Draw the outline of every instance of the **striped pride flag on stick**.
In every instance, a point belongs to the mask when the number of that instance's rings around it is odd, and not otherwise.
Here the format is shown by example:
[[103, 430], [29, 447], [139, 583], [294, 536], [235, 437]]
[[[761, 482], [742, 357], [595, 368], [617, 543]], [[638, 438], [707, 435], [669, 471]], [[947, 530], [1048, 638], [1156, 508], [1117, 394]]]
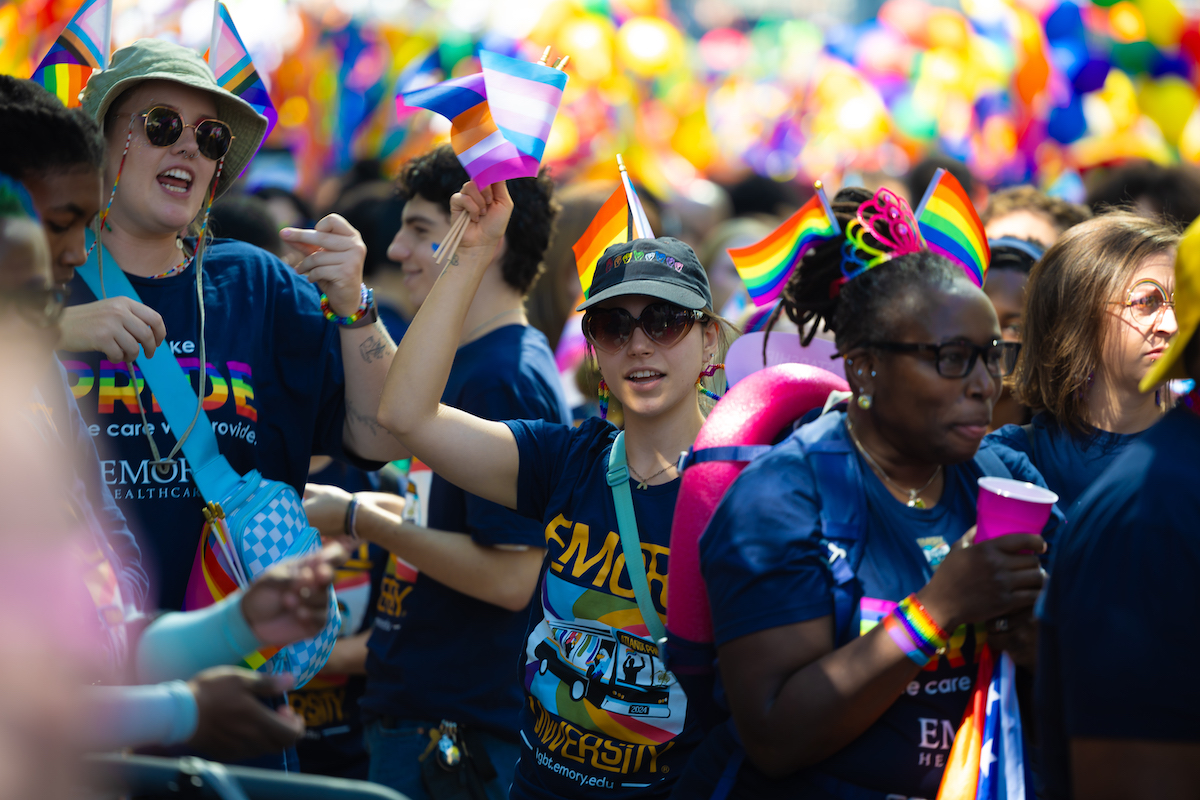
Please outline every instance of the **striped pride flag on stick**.
[[210, 47], [205, 57], [219, 85], [247, 102], [260, 114], [267, 118], [268, 124], [263, 139], [264, 143], [278, 121], [278, 115], [263, 82], [255, 68], [252, 59], [238, 33], [227, 8], [220, 0], [215, 0], [213, 26]]
[[[544, 64], [551, 48], [547, 48], [541, 63], [533, 64], [488, 51], [480, 51], [482, 72], [399, 95], [398, 104], [430, 110], [451, 120], [451, 145], [470, 178], [481, 188], [507, 179], [536, 177], [549, 133], [557, 112], [567, 80], [566, 72]], [[463, 213], [454, 223], [438, 253], [437, 263], [443, 263], [451, 257], [466, 227], [467, 217]], [[563, 58], [556, 66], [566, 65]]]
[[107, 68], [111, 46], [112, 0], [86, 0], [69, 22], [35, 70], [32, 79], [54, 94], [68, 107], [80, 106], [79, 95], [94, 71]]
[[809, 201], [763, 240], [750, 246], [729, 249], [728, 252], [756, 307], [761, 308], [771, 306], [779, 299], [784, 287], [805, 253], [816, 244], [841, 235], [842, 230], [830, 207], [821, 182], [817, 181], [814, 186], [816, 193]]
[[960, 264], [974, 283], [981, 288], [984, 284], [990, 261], [990, 249], [984, 227], [972, 203], [958, 180], [945, 169], [939, 167], [914, 215], [929, 249]]
[[654, 234], [635, 188], [630, 180], [622, 158], [618, 153], [617, 158], [622, 183], [606, 201], [582, 236], [572, 247], [575, 256], [584, 300], [588, 295], [593, 280], [596, 265], [607, 248], [620, 243], [641, 238], [654, 238]]

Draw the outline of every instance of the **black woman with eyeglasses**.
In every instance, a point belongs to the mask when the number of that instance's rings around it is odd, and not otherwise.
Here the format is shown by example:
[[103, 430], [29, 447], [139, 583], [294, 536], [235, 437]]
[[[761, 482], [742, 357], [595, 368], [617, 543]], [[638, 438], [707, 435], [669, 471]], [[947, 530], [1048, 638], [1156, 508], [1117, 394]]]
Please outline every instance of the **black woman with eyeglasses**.
[[1012, 391], [1020, 402], [1036, 411], [1031, 423], [1024, 426], [1007, 425], [993, 434], [995, 440], [1026, 453], [1059, 498], [1065, 512], [1117, 455], [1162, 417], [1173, 404], [1166, 383], [1150, 393], [1140, 393], [1139, 384], [1161, 356], [1178, 327], [1174, 311], [1174, 258], [1179, 236], [1174, 228], [1123, 211], [1099, 216], [1069, 229], [1032, 270], [1026, 289], [1022, 352], [1012, 379]]
[[785, 311], [804, 331], [821, 324], [834, 332], [852, 394], [748, 466], [729, 489], [700, 540], [701, 569], [709, 594], [720, 678], [732, 720], [706, 738], [676, 790], [675, 797], [834, 798], [849, 800], [936, 796], [957, 727], [968, 704], [984, 637], [980, 624], [1034, 604], [1043, 582], [1038, 556], [1047, 546], [1039, 535], [1020, 534], [972, 545], [978, 477], [985, 474], [1041, 482], [1024, 455], [981, 446], [1002, 378], [1011, 370], [1018, 345], [1003, 341], [992, 304], [959, 265], [927, 250], [907, 204], [888, 190], [847, 188], [830, 205], [841, 231], [806, 252], [782, 294]]
[[[81, 97], [83, 111], [102, 125], [106, 146], [101, 193], [99, 246], [89, 251], [89, 266], [123, 271], [149, 313], [119, 320], [118, 351], [63, 353], [78, 403], [102, 450], [110, 454], [108, 480], [120, 506], [139, 532], [144, 557], [157, 577], [161, 607], [181, 609], [204, 526], [203, 503], [181, 446], [190, 428], [166, 420], [133, 360], [167, 346], [201, 398], [221, 453], [239, 474], [258, 469], [265, 478], [284, 481], [302, 493], [312, 453], [385, 460], [405, 453], [373, 419], [393, 348], [361, 279], [364, 248], [358, 234], [339, 217], [326, 217], [314, 231], [284, 230], [291, 240], [314, 251], [296, 270], [257, 247], [209, 237], [203, 229], [211, 202], [230, 188], [257, 150], [268, 124], [249, 104], [217, 85], [207, 64], [192, 50], [164, 41], [146, 38], [114, 53], [109, 68], [92, 76]], [[99, 326], [115, 314], [78, 274], [73, 280], [69, 320]]]
[[526, 696], [521, 719], [522, 747], [511, 798], [600, 798], [666, 797], [700, 736], [694, 706], [659, 657], [658, 642], [666, 617], [670, 529], [680, 482], [675, 465], [681, 452], [690, 448], [704, 421], [700, 380], [713, 373], [723, 351], [723, 323], [714, 315], [707, 275], [689, 247], [672, 238], [642, 239], [610, 247], [599, 260], [585, 301], [583, 327], [608, 393], [623, 405], [625, 431], [600, 418], [575, 427], [541, 421], [492, 422], [439, 403], [468, 309], [507, 226], [512, 203], [504, 182], [480, 189], [468, 182], [452, 201], [452, 218], [464, 209], [472, 217], [456, 256], [436, 282], [405, 336], [389, 375], [379, 420], [435, 472], [466, 491], [504, 505], [544, 524], [547, 554], [522, 653], [495, 653], [499, 670], [519, 656]]

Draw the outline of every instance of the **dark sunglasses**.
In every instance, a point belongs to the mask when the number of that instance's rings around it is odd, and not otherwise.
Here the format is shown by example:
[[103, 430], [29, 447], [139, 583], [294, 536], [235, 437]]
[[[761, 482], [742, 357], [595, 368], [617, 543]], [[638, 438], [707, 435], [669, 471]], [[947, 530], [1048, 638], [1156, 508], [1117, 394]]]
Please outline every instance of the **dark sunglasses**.
[[61, 319], [69, 294], [69, 286], [57, 285], [52, 287], [36, 286], [26, 286], [0, 293], [0, 305], [15, 311], [33, 326], [40, 329], [47, 329], [57, 324]]
[[169, 147], [178, 141], [185, 128], [193, 128], [199, 152], [210, 160], [217, 161], [227, 154], [235, 137], [229, 125], [219, 120], [211, 119], [201, 120], [193, 125], [186, 125], [180, 112], [168, 107], [156, 106], [138, 115], [144, 119], [144, 129], [147, 140], [156, 147]]
[[650, 340], [663, 347], [670, 347], [687, 335], [696, 322], [705, 318], [704, 312], [684, 308], [668, 302], [660, 302], [647, 305], [636, 319], [624, 308], [599, 308], [587, 310], [583, 322], [584, 335], [594, 347], [611, 353], [619, 351], [629, 342], [635, 328], [640, 327]]
[[983, 355], [986, 371], [997, 377], [1009, 376], [1014, 370], [1021, 347], [1021, 343], [1004, 341], [996, 339], [986, 346], [980, 346], [970, 342], [958, 341], [940, 344], [884, 342], [865, 342], [861, 346], [891, 352], [908, 353], [933, 352], [937, 373], [943, 377], [960, 379], [967, 377], [974, 368], [978, 358]]

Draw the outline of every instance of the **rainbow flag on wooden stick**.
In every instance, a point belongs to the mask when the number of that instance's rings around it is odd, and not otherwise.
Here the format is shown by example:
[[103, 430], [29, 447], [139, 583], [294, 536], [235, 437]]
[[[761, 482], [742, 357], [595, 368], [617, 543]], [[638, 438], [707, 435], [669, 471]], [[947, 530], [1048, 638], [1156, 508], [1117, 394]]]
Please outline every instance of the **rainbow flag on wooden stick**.
[[35, 70], [31, 78], [54, 94], [68, 107], [80, 106], [79, 95], [94, 71], [105, 69], [108, 63], [111, 45], [112, 11], [112, 0], [86, 0], [69, 22]]
[[243, 99], [269, 121], [263, 139], [265, 143], [279, 118], [265, 85], [255, 68], [252, 60], [234, 25], [228, 10], [220, 0], [215, 0], [214, 15], [210, 48], [204, 55], [212, 70], [217, 82], [221, 87]]
[[962, 265], [968, 275], [977, 286], [983, 286], [990, 261], [990, 251], [984, 227], [972, 203], [958, 180], [945, 169], [938, 169], [914, 214], [923, 237], [929, 249]]
[[597, 263], [606, 249], [611, 246], [627, 241], [630, 215], [626, 193], [623, 186], [617, 188], [604, 204], [582, 236], [572, 247], [576, 259], [584, 300], [588, 296]]
[[481, 188], [505, 179], [536, 177], [567, 78], [564, 72], [542, 64], [533, 64], [483, 50], [480, 55], [483, 72], [447, 81], [401, 95], [405, 105], [427, 109], [451, 120], [451, 145], [471, 179]]
[[784, 287], [805, 253], [817, 243], [842, 235], [842, 230], [830, 207], [820, 181], [815, 184], [816, 193], [810, 200], [769, 235], [758, 243], [740, 248], [730, 248], [728, 252], [755, 305], [760, 308], [773, 305], [779, 298]]

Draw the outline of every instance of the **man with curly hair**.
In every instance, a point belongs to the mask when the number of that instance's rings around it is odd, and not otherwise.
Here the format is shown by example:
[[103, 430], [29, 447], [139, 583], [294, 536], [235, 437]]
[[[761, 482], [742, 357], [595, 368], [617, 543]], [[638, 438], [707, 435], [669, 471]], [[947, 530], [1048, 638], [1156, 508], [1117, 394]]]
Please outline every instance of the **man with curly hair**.
[[[519, 752], [518, 719], [523, 693], [518, 667], [529, 607], [541, 571], [545, 541], [541, 525], [465, 492], [435, 474], [427, 498], [427, 528], [406, 521], [395, 495], [363, 493], [352, 496], [331, 487], [310, 487], [306, 505], [311, 521], [325, 532], [347, 529], [391, 552], [366, 657], [367, 687], [361, 703], [370, 753], [370, 778], [418, 800], [431, 795], [430, 782], [450, 775], [475, 784], [490, 797], [506, 797]], [[442, 402], [487, 419], [545, 419], [563, 424], [571, 421], [552, 352], [544, 335], [528, 324], [523, 301], [539, 275], [557, 211], [552, 180], [545, 176], [507, 181], [515, 206], [505, 237], [467, 314]], [[433, 261], [451, 226], [450, 199], [469, 178], [448, 145], [412, 160], [403, 168], [399, 183], [405, 201], [401, 227], [387, 253], [400, 267], [404, 286], [414, 307], [422, 305], [443, 268]], [[445, 267], [455, 269], [456, 256]]]

